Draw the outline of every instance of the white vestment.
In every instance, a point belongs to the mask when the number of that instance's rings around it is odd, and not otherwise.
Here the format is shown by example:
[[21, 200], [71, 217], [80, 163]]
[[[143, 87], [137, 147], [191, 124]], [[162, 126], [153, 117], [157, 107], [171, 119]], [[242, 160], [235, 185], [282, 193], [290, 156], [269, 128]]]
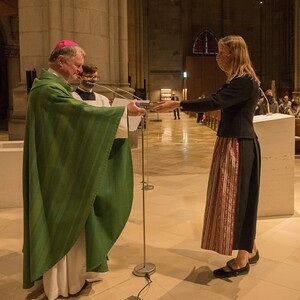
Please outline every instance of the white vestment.
[[[86, 103], [93, 106], [102, 107], [110, 107], [110, 103], [108, 98], [100, 94], [94, 92], [95, 96], [95, 100], [83, 100], [77, 92], [72, 92], [73, 97], [78, 100], [84, 101]], [[127, 109], [125, 109], [122, 117], [120, 121], [118, 129], [115, 138], [127, 138], [128, 136], [127, 117]]]
[[46, 295], [49, 300], [55, 300], [60, 296], [67, 297], [80, 291], [84, 285], [86, 281], [91, 282], [96, 281], [100, 281], [103, 277], [105, 273], [90, 272], [86, 272], [86, 267], [85, 236], [83, 232], [76, 242], [67, 255], [63, 257], [60, 261], [45, 273], [43, 275], [43, 283], [44, 291]]

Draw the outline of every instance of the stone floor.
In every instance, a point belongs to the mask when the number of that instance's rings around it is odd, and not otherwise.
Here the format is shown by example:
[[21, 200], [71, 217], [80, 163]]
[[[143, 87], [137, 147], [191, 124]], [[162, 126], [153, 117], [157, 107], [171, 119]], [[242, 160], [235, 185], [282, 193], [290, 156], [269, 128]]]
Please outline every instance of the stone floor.
[[[215, 132], [203, 125], [196, 124], [195, 118], [190, 118], [185, 114], [181, 114], [181, 120], [173, 120], [173, 114], [166, 114], [150, 114], [144, 134], [144, 150], [145, 189], [143, 198], [141, 163], [141, 133], [139, 137], [139, 147], [132, 150], [135, 174], [135, 194], [132, 212], [123, 232], [109, 254], [109, 262], [110, 270], [101, 282], [90, 284], [77, 296], [69, 299], [117, 300], [132, 299], [139, 294], [140, 299], [148, 300], [198, 300], [207, 299], [212, 300], [233, 299], [254, 300], [276, 299], [300, 300], [300, 160], [295, 157], [295, 214], [291, 216], [258, 219], [257, 244], [262, 258], [257, 265], [252, 266], [248, 275], [226, 280], [215, 279], [212, 275], [212, 270], [222, 266], [229, 258], [200, 248], [200, 241], [208, 175], [215, 136]], [[42, 291], [30, 292], [21, 289], [22, 273], [22, 208], [0, 209], [0, 299], [7, 300], [34, 299], [46, 299]], [[146, 278], [132, 275], [135, 266], [153, 263], [157, 269], [151, 277], [151, 284], [141, 291], [147, 284]], [[143, 202], [145, 210], [145, 249], [143, 242]], [[6, 139], [6, 133], [1, 133], [0, 138]]]

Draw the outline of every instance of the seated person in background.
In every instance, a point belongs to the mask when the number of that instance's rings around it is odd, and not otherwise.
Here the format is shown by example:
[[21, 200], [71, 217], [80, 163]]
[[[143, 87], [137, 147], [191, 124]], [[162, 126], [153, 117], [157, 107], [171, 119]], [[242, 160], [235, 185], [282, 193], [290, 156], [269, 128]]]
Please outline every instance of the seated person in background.
[[292, 114], [296, 117], [294, 118], [300, 118], [300, 107], [298, 103], [296, 102], [298, 101], [293, 101], [291, 105], [291, 110]]
[[[271, 89], [269, 89], [265, 91], [265, 97], [262, 97], [258, 102], [257, 110], [259, 115], [265, 115], [270, 112], [271, 113], [278, 113], [278, 104], [274, 97]], [[268, 101], [268, 103], [267, 105], [267, 102], [265, 101]], [[269, 104], [269, 107], [268, 109], [268, 105]]]
[[291, 110], [291, 101], [290, 103], [288, 95], [285, 95], [283, 98], [283, 103], [280, 104], [278, 108], [279, 112], [280, 113], [284, 114], [293, 115], [292, 111]]
[[278, 106], [283, 103], [283, 99], [282, 98], [278, 98], [277, 100], [278, 104]]
[[294, 98], [294, 102], [296, 102], [299, 107], [300, 103], [300, 97], [299, 96], [296, 96], [295, 100]]
[[96, 82], [99, 78], [98, 73], [98, 69], [96, 66], [92, 65], [83, 65], [82, 68], [83, 72], [79, 75], [79, 85], [76, 90], [72, 94], [74, 98], [78, 100], [82, 100], [88, 104], [95, 106], [103, 107], [109, 107], [110, 105], [109, 99], [106, 97], [93, 91], [95, 80]]

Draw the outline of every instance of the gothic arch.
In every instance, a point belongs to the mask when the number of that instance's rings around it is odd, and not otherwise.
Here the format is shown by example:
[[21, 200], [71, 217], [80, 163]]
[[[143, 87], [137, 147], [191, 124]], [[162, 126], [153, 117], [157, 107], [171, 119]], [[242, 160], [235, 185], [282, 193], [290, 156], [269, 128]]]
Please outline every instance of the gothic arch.
[[195, 38], [193, 46], [193, 54], [200, 55], [214, 55], [218, 53], [217, 38], [208, 30], [204, 30]]

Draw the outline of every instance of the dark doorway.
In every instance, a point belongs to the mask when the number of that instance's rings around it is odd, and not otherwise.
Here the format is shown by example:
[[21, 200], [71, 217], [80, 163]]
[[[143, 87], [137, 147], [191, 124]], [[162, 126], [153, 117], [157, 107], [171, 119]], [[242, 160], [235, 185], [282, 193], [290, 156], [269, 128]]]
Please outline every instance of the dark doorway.
[[187, 93], [189, 99], [196, 99], [203, 94], [207, 96], [217, 91], [224, 83], [226, 79], [224, 74], [217, 65], [216, 61], [215, 56], [187, 56], [186, 59], [187, 81]]

